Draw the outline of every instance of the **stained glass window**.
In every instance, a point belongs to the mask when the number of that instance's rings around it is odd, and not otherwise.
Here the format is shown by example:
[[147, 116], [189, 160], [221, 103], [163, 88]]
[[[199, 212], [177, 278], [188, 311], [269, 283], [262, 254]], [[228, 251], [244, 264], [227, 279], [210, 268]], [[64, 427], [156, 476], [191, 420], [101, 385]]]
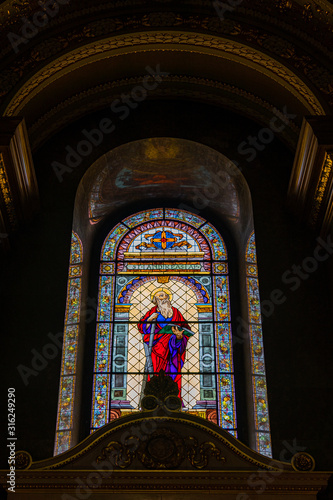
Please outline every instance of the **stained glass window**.
[[259, 453], [272, 457], [269, 417], [268, 408], [266, 378], [261, 320], [260, 303], [258, 275], [256, 253], [255, 236], [253, 231], [249, 238], [246, 251], [247, 285], [251, 348], [252, 382], [254, 407], [256, 438], [256, 448]]
[[72, 235], [67, 296], [65, 322], [60, 383], [55, 447], [54, 454], [56, 455], [69, 449], [71, 445], [73, 420], [74, 393], [76, 376], [77, 343], [79, 326], [81, 298], [81, 281], [83, 254], [81, 241], [77, 234], [73, 231]]
[[200, 416], [216, 423], [237, 437], [237, 431], [229, 289], [227, 250], [221, 235], [203, 218], [185, 211], [176, 209], [155, 209], [138, 213], [125, 219], [110, 231], [103, 244], [101, 255], [94, 369], [91, 432], [113, 419], [139, 410], [145, 383], [162, 368], [178, 383], [183, 411]]
[[[213, 226], [200, 216], [179, 209], [155, 209], [138, 213], [121, 221], [107, 235], [101, 250], [93, 387], [91, 427], [92, 432], [114, 419], [139, 410], [146, 382], [162, 368], [177, 382], [183, 411], [213, 421], [237, 437], [237, 428], [232, 339], [227, 248], [221, 236]], [[55, 454], [63, 453], [72, 446], [73, 417], [75, 394], [77, 351], [81, 303], [81, 287], [83, 254], [81, 240], [73, 231], [71, 247], [56, 435]], [[252, 381], [257, 451], [271, 457], [271, 444], [260, 308], [260, 302], [255, 238], [252, 232], [246, 248], [246, 277], [251, 346]]]

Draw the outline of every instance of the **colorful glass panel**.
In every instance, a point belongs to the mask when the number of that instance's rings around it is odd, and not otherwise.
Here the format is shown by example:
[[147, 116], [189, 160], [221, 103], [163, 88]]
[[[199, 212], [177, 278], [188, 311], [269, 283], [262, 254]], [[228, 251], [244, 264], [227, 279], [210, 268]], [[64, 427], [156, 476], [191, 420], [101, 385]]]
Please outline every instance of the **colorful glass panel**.
[[191, 213], [183, 210], [173, 209], [165, 209], [165, 218], [168, 219], [180, 220], [186, 223], [188, 223], [197, 228], [204, 224], [207, 221], [201, 217]]
[[63, 365], [62, 369], [63, 375], [73, 375], [75, 372], [76, 353], [77, 349], [78, 329], [78, 325], [68, 326], [65, 329], [63, 343]]
[[252, 276], [256, 277], [257, 275], [257, 266], [252, 264], [247, 264], [247, 274], [248, 276]]
[[200, 252], [200, 248], [198, 244], [192, 236], [186, 232], [179, 229], [176, 231], [161, 225], [161, 226], [141, 232], [133, 239], [126, 252], [134, 253], [134, 254], [150, 252], [157, 254], [161, 252], [177, 252], [196, 253]]
[[253, 397], [256, 434], [256, 448], [258, 452], [270, 457], [272, 457], [270, 430], [266, 383], [265, 366], [262, 331], [259, 288], [256, 253], [255, 236], [253, 231], [249, 238], [246, 250], [247, 288], [248, 294], [248, 306], [250, 326], [251, 355], [252, 373]]
[[59, 417], [59, 426], [63, 429], [70, 429], [72, 425], [72, 413], [73, 407], [71, 403], [73, 399], [74, 389], [74, 377], [70, 376], [64, 376], [61, 380], [61, 407]]
[[69, 273], [69, 277], [73, 277], [80, 276], [81, 274], [81, 266], [70, 266]]
[[208, 223], [199, 228], [202, 232], [206, 235], [209, 242], [211, 246], [213, 252], [213, 256], [214, 260], [227, 260], [227, 253], [225, 245], [221, 237], [214, 227]]
[[114, 263], [108, 263], [106, 264], [102, 263], [100, 267], [100, 273], [101, 275], [106, 274], [114, 274], [115, 268], [115, 267]]
[[250, 263], [256, 264], [257, 263], [256, 252], [255, 235], [253, 231], [249, 238], [247, 245], [246, 252], [246, 261]]
[[235, 406], [234, 393], [234, 378], [232, 374], [219, 374], [219, 383], [220, 393], [219, 406], [219, 410], [221, 417], [220, 423], [221, 427], [227, 430], [231, 430], [235, 428], [236, 424]]
[[67, 292], [66, 310], [64, 330], [61, 373], [59, 393], [56, 437], [54, 453], [56, 455], [65, 451], [70, 448], [71, 444], [73, 420], [74, 400], [74, 393], [76, 377], [77, 346], [79, 331], [79, 326], [81, 303], [81, 282], [83, 253], [82, 244], [77, 233], [73, 232], [72, 235], [69, 272]]
[[70, 448], [71, 438], [71, 431], [58, 431], [56, 437], [56, 446], [55, 444], [56, 451], [55, 455], [62, 453], [66, 451]]
[[[93, 387], [92, 429], [95, 429], [108, 423], [108, 407], [110, 390], [109, 383], [110, 366], [111, 362], [112, 326], [110, 320], [112, 316], [113, 296], [113, 284], [114, 278], [109, 275], [100, 276], [99, 296], [99, 300], [97, 317], [98, 319], [96, 336]], [[101, 267], [102, 272], [105, 268]]]
[[70, 259], [70, 264], [76, 264], [81, 263], [83, 259], [82, 244], [77, 234], [73, 231], [72, 234], [71, 246]]
[[247, 280], [248, 295], [249, 307], [250, 323], [261, 323], [261, 314], [260, 303], [259, 288], [258, 279], [248, 277]]
[[150, 210], [137, 213], [127, 218], [122, 221], [127, 227], [132, 228], [144, 222], [147, 222], [155, 219], [159, 219], [163, 218], [163, 209], [153, 209], [155, 210]]
[[[184, 347], [182, 358], [174, 365], [166, 361], [165, 369], [178, 383], [184, 411], [206, 418], [217, 423], [236, 436], [237, 432], [230, 316], [228, 270], [225, 245], [219, 233], [201, 217], [178, 209], [158, 209], [139, 213], [125, 219], [109, 233], [102, 248], [98, 305], [91, 431], [96, 429], [113, 419], [139, 409], [144, 386], [150, 375], [146, 346], [144, 340], [145, 333], [140, 330], [147, 314], [154, 310], [153, 296], [160, 289], [169, 297], [174, 317], [185, 321], [190, 333], [179, 341]], [[151, 363], [157, 363], [152, 352]], [[161, 319], [160, 329], [166, 326]], [[150, 323], [144, 323], [146, 328], [150, 328]], [[163, 348], [172, 349], [167, 343]]]
[[213, 263], [213, 272], [216, 274], [228, 274], [228, 266], [227, 262], [219, 262], [217, 263]]
[[271, 436], [269, 432], [258, 432], [258, 452], [266, 456], [271, 457], [272, 453]]
[[229, 301], [228, 282], [228, 276], [218, 276], [214, 278], [214, 287], [216, 295], [216, 311], [215, 309], [217, 321], [230, 321]]
[[112, 281], [112, 276], [107, 275], [105, 276], [101, 276], [100, 281], [100, 293], [98, 307], [98, 312], [97, 316], [99, 321], [110, 321], [111, 317], [111, 307], [113, 291]]
[[105, 261], [110, 261], [114, 259], [114, 254], [116, 246], [120, 239], [122, 235], [128, 231], [128, 228], [122, 224], [118, 224], [109, 234], [103, 246], [102, 253], [102, 260]]
[[79, 322], [80, 310], [80, 304], [81, 282], [80, 278], [69, 279], [68, 288], [68, 293], [67, 297], [68, 297], [67, 303], [66, 314], [66, 324], [73, 324]]
[[228, 430], [233, 429], [235, 430], [237, 426], [236, 419], [236, 413], [235, 400], [234, 385], [232, 344], [231, 327], [230, 323], [219, 323], [217, 326], [217, 351], [218, 367], [219, 377], [218, 375], [220, 394], [219, 403], [220, 417], [220, 426]]

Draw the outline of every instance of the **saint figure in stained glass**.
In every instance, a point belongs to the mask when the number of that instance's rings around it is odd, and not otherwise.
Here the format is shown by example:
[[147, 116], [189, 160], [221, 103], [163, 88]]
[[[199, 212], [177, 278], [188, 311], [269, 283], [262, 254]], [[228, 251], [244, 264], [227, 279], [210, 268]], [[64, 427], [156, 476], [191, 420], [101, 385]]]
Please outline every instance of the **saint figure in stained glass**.
[[158, 289], [153, 292], [151, 297], [152, 301], [155, 305], [145, 314], [138, 324], [139, 330], [143, 336], [146, 358], [146, 366], [145, 371], [148, 372], [148, 381], [149, 379], [149, 373], [157, 373], [162, 369], [173, 378], [179, 388], [179, 396], [181, 399], [181, 370], [184, 364], [185, 358], [185, 354], [188, 338], [193, 335], [188, 324], [185, 320], [181, 312], [171, 304], [172, 296], [168, 290]]

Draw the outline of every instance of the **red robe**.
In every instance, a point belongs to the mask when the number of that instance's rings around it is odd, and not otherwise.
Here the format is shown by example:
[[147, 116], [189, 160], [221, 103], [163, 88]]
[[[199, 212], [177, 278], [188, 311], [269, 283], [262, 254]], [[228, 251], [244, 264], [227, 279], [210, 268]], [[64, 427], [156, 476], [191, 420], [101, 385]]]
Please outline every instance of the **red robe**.
[[[157, 306], [152, 307], [138, 323], [138, 329], [143, 335], [144, 342], [149, 345], [151, 327], [152, 323], [146, 321], [153, 314], [158, 312], [160, 316], [154, 321], [157, 321], [155, 328], [153, 345], [151, 355], [154, 373], [158, 373], [162, 369], [176, 382], [179, 388], [179, 397], [181, 397], [181, 369], [185, 360], [185, 353], [187, 342], [187, 338], [184, 334], [182, 339], [178, 340], [175, 334], [167, 334], [159, 333], [162, 328], [170, 322], [179, 325], [180, 329], [184, 328], [191, 329], [180, 312], [172, 306], [173, 312], [172, 318], [166, 319], [157, 311]], [[150, 379], [148, 374], [148, 380]]]

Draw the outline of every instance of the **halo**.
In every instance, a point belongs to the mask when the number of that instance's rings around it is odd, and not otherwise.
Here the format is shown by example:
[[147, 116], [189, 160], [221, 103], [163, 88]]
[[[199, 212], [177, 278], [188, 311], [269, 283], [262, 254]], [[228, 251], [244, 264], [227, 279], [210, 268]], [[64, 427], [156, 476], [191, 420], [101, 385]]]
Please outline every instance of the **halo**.
[[155, 296], [157, 294], [155, 293], [162, 292], [166, 293], [169, 297], [170, 301], [172, 300], [172, 295], [170, 291], [166, 289], [162, 288], [157, 288], [159, 289], [155, 289], [151, 294], [151, 299], [152, 303]]

